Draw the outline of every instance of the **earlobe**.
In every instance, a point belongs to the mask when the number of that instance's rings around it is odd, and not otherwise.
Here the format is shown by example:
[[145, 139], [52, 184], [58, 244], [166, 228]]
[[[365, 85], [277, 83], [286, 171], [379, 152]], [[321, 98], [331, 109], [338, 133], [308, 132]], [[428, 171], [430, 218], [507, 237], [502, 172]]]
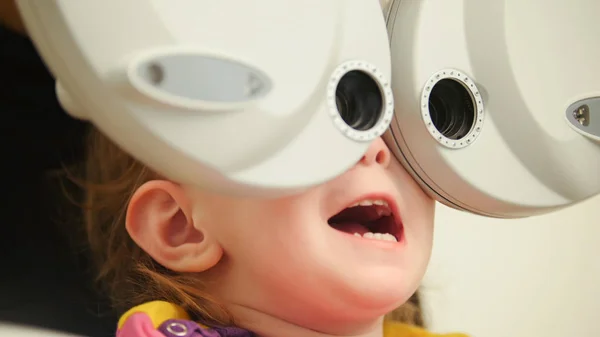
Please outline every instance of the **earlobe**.
[[223, 253], [221, 245], [209, 234], [194, 223], [193, 212], [193, 206], [182, 187], [169, 181], [161, 180], [154, 180], [146, 183], [135, 191], [128, 205], [126, 217], [126, 228], [133, 241], [159, 263], [165, 267], [178, 272], [201, 272], [209, 269], [216, 265], [222, 257]]

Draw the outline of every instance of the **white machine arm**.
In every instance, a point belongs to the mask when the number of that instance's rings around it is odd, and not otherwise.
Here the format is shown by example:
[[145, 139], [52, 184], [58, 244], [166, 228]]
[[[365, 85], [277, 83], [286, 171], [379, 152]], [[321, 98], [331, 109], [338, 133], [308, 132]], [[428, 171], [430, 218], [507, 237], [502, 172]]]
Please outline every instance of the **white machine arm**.
[[273, 196], [294, 192], [340, 175], [360, 158], [371, 140], [382, 135], [397, 158], [431, 196], [451, 207], [490, 217], [522, 217], [554, 211], [600, 193], [600, 19], [600, 0], [553, 2], [542, 0], [383, 1], [384, 17], [378, 1], [350, 0], [255, 1], [161, 0], [17, 0], [28, 30], [59, 83], [60, 100], [70, 114], [90, 120], [113, 140], [153, 168], [179, 180], [226, 192]]
[[600, 192], [600, 54], [600, 21], [596, 18], [600, 10], [600, 2], [593, 0], [581, 0], [566, 2], [550, 2], [542, 0], [412, 1], [394, 0], [391, 5], [387, 19], [392, 55], [394, 96], [396, 101], [395, 118], [387, 138], [397, 156], [431, 194], [446, 205], [483, 215], [497, 217], [519, 217], [545, 213], [582, 201]]
[[393, 114], [393, 99], [390, 82], [391, 63], [385, 23], [378, 2], [358, 0], [248, 1], [172, 0], [19, 0], [18, 4], [29, 33], [58, 82], [59, 97], [65, 109], [72, 115], [89, 120], [118, 144], [157, 171], [175, 179], [228, 193], [275, 196], [294, 192], [334, 178], [355, 164], [365, 152], [371, 141], [387, 130]]

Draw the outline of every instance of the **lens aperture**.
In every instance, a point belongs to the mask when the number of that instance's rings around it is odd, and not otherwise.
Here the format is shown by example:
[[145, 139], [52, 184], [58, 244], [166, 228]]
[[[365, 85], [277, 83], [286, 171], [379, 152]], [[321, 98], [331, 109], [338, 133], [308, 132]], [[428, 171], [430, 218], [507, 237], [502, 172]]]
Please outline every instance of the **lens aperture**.
[[429, 112], [433, 123], [437, 130], [448, 139], [459, 140], [466, 136], [474, 125], [476, 113], [472, 96], [469, 92], [462, 84], [455, 80], [451, 79], [443, 79], [433, 86], [429, 99]]
[[362, 71], [354, 70], [345, 74], [340, 80], [336, 89], [336, 106], [341, 117], [347, 125], [356, 130], [363, 131], [369, 130], [375, 126], [381, 117], [383, 110], [383, 99], [380, 87], [372, 77]]

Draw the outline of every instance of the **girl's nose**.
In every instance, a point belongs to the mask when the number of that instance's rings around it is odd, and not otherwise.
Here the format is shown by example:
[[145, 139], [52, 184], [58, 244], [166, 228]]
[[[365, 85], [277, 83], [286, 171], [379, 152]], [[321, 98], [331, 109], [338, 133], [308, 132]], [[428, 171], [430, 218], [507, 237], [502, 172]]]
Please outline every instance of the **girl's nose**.
[[362, 158], [360, 162], [365, 165], [369, 165], [378, 164], [387, 167], [389, 164], [391, 159], [391, 155], [390, 151], [385, 143], [381, 137], [380, 137], [373, 141], [367, 151]]

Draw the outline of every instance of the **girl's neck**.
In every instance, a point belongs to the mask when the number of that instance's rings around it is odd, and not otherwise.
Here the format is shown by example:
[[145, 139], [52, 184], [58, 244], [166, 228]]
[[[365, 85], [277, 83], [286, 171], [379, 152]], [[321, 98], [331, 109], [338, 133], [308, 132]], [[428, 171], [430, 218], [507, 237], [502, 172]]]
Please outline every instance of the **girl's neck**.
[[281, 319], [258, 311], [250, 308], [238, 306], [229, 309], [236, 319], [236, 322], [243, 328], [254, 332], [257, 336], [264, 337], [334, 337], [383, 337], [383, 317], [373, 322], [351, 326], [347, 323], [331, 324], [328, 332], [320, 332], [295, 325]]

